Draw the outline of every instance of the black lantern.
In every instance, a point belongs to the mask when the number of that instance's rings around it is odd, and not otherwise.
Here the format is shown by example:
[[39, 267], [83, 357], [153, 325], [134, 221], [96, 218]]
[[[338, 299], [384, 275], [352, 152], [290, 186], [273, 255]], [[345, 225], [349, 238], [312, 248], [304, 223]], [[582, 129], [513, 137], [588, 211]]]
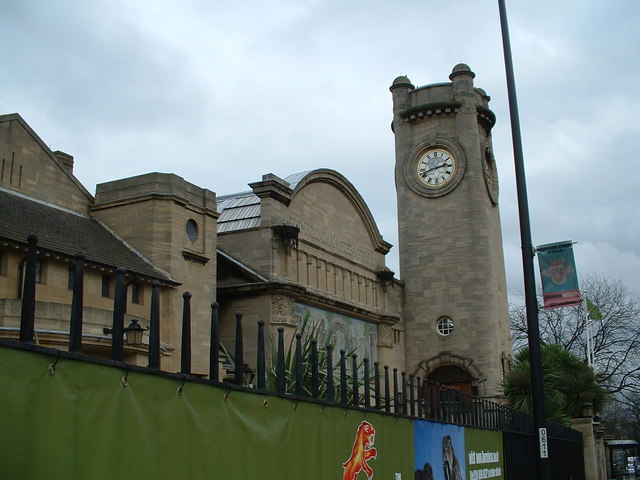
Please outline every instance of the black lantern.
[[137, 319], [132, 319], [130, 325], [124, 329], [125, 341], [127, 345], [138, 345], [142, 344], [143, 335], [145, 330], [148, 330], [140, 326]]
[[589, 402], [585, 402], [581, 405], [581, 409], [582, 417], [585, 418], [592, 418], [594, 415], [594, 407], [593, 403]]

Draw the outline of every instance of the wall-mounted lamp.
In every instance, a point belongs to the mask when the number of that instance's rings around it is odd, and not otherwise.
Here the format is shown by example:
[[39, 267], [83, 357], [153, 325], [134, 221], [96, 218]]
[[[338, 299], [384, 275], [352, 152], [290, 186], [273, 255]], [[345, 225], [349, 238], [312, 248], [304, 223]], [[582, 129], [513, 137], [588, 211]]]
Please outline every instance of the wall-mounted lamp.
[[300, 228], [293, 225], [288, 225], [283, 223], [282, 225], [276, 225], [272, 226], [273, 231], [275, 232], [279, 241], [284, 245], [286, 250], [288, 251], [292, 248], [298, 248], [298, 239]]
[[[144, 332], [150, 328], [144, 328], [139, 324], [138, 320], [134, 318], [128, 326], [124, 328], [124, 339], [126, 344], [131, 346], [140, 345], [142, 344], [143, 336]], [[109, 328], [103, 328], [103, 334], [113, 334], [113, 329]]]
[[594, 415], [594, 407], [593, 403], [589, 402], [585, 402], [581, 405], [581, 409], [582, 417], [585, 418], [592, 418]]

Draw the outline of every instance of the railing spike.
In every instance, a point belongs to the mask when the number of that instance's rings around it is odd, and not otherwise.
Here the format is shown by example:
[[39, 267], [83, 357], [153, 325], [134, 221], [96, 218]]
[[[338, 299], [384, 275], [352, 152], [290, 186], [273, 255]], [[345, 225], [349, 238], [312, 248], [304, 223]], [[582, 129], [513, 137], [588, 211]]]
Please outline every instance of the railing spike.
[[153, 280], [151, 285], [152, 289], [151, 296], [149, 338], [149, 351], [148, 366], [153, 369], [160, 369], [160, 313], [159, 309], [160, 299], [160, 282], [157, 280]]
[[186, 291], [183, 295], [183, 314], [182, 331], [181, 354], [181, 373], [186, 374], [191, 374], [191, 304], [190, 306], [191, 298], [191, 293]]
[[214, 381], [220, 381], [219, 374], [219, 359], [220, 355], [219, 344], [219, 304], [215, 302], [211, 304], [211, 319], [210, 342], [209, 371], [209, 378]]
[[82, 347], [83, 311], [83, 297], [84, 263], [85, 257], [84, 253], [80, 252], [76, 254], [76, 260], [73, 275], [73, 288], [70, 323], [69, 344], [69, 352], [82, 353]]

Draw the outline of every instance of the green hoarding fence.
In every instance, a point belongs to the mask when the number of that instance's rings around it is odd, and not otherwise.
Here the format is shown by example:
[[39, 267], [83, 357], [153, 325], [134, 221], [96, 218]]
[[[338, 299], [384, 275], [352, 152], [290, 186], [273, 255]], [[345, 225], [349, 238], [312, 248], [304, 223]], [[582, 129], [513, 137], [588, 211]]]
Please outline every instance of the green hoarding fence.
[[56, 356], [19, 349], [1, 347], [0, 352], [1, 375], [0, 458], [0, 479], [123, 479], [128, 478], [171, 479], [342, 479], [349, 468], [355, 475], [350, 480], [365, 478], [367, 467], [378, 478], [413, 479], [413, 427], [410, 419], [301, 401], [182, 380], [178, 376], [170, 377], [102, 365], [61, 356], [56, 362]]
[[[270, 366], [265, 363], [264, 322], [259, 322], [256, 369], [258, 390], [246, 381], [241, 316], [237, 320], [235, 353], [230, 361], [243, 367], [234, 374], [235, 384], [218, 381], [217, 307], [212, 306], [212, 350], [209, 380], [190, 375], [190, 340], [183, 338], [181, 374], [159, 371], [159, 300], [155, 284], [150, 317], [149, 368], [122, 363], [122, 342], [112, 342], [112, 360], [89, 357], [81, 353], [81, 297], [75, 289], [67, 352], [34, 345], [35, 297], [24, 300], [19, 341], [0, 340], [0, 479], [202, 478], [215, 479], [377, 479], [408, 480], [499, 478], [526, 479], [533, 470], [530, 455], [534, 439], [530, 415], [396, 371], [342, 352], [334, 367], [330, 344], [324, 351], [315, 343], [296, 338], [296, 349], [285, 352], [282, 331]], [[567, 451], [575, 459], [582, 444], [580, 433], [550, 423], [551, 461], [576, 480], [584, 478], [583, 464], [565, 462]], [[123, 310], [116, 304], [112, 337], [121, 340]], [[190, 294], [184, 293], [183, 331], [190, 331]], [[28, 270], [25, 284], [35, 284], [35, 273]]]

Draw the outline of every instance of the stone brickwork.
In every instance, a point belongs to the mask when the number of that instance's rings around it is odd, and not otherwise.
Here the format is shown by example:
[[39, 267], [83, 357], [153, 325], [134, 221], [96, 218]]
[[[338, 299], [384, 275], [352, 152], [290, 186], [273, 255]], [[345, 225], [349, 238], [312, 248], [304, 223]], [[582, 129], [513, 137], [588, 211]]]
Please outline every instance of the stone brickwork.
[[[185, 292], [191, 293], [192, 369], [194, 373], [206, 374], [208, 370], [211, 306], [215, 300], [216, 272], [216, 225], [217, 213], [214, 193], [196, 186], [173, 174], [152, 173], [98, 185], [92, 214], [148, 258], [156, 266], [170, 272], [172, 279], [182, 284], [162, 299], [161, 338], [168, 340], [176, 353], [170, 357], [163, 358], [162, 368], [171, 371], [179, 371], [183, 296]], [[187, 222], [192, 222], [192, 229], [187, 228]]]
[[[505, 278], [495, 172], [490, 133], [495, 118], [488, 108], [489, 97], [473, 85], [474, 75], [466, 65], [457, 65], [450, 77], [451, 82], [415, 88], [406, 77], [398, 77], [392, 86], [396, 156], [395, 180], [397, 186], [401, 282], [385, 267], [385, 257], [392, 245], [384, 241], [365, 201], [346, 178], [333, 170], [321, 169], [290, 176], [291, 183], [269, 173], [250, 185], [252, 192], [226, 198], [251, 200], [243, 206], [254, 210], [251, 216], [221, 220], [219, 235], [216, 195], [173, 174], [151, 173], [97, 185], [95, 200], [73, 175], [73, 156], [50, 150], [18, 115], [0, 116], [0, 193], [13, 192], [77, 212], [88, 222], [105, 226], [100, 231], [138, 261], [138, 274], [131, 274], [126, 281], [141, 281], [141, 302], [127, 305], [127, 313], [140, 318], [143, 326], [149, 317], [150, 280], [162, 278], [161, 309], [162, 369], [179, 371], [183, 293], [191, 292], [192, 372], [206, 376], [208, 367], [211, 302], [220, 301], [220, 340], [230, 353], [234, 349], [236, 311], [242, 311], [246, 364], [254, 365], [258, 320], [264, 320], [274, 338], [278, 327], [284, 325], [287, 344], [293, 338], [296, 322], [294, 304], [299, 303], [377, 325], [379, 363], [424, 378], [441, 366], [456, 366], [470, 374], [478, 393], [494, 397], [510, 350]], [[69, 267], [76, 252], [41, 253], [43, 280], [37, 295], [41, 324], [53, 331], [64, 331], [72, 295], [68, 288]], [[115, 265], [107, 259], [87, 266], [85, 288], [86, 333], [96, 340], [91, 348], [103, 348], [108, 339], [99, 333], [113, 307], [113, 300], [100, 296], [102, 275], [113, 275]], [[15, 325], [20, 266], [25, 254], [24, 239], [0, 242], [0, 321], [3, 326]], [[448, 150], [457, 162], [450, 181], [435, 189], [418, 179], [416, 167], [423, 153], [435, 147]], [[436, 324], [443, 316], [453, 319], [454, 331], [446, 337], [437, 333]], [[47, 342], [55, 345], [62, 337], [48, 335]], [[131, 359], [144, 361], [138, 352], [129, 352]]]
[[[271, 328], [271, 334], [275, 339], [277, 327], [284, 326], [287, 345], [295, 331], [296, 319], [292, 314], [294, 302], [301, 302], [357, 319], [374, 323], [387, 332], [379, 349], [379, 357], [393, 367], [404, 370], [404, 347], [401, 334], [393, 334], [404, 330], [401, 318], [401, 287], [392, 281], [384, 285], [377, 273], [385, 269], [385, 256], [391, 246], [383, 240], [365, 203], [351, 184], [337, 172], [323, 169], [310, 172], [292, 188], [283, 180], [272, 174], [265, 175], [262, 181], [249, 184], [260, 198], [260, 227], [223, 233], [218, 236], [218, 245], [224, 252], [252, 268], [268, 282], [259, 286], [233, 287], [232, 282], [219, 278], [224, 294], [224, 318], [226, 343], [231, 340], [233, 317], [236, 309], [242, 310], [252, 329], [258, 319], [263, 319]], [[299, 228], [295, 247], [279, 237], [278, 228], [284, 225]]]
[[57, 155], [50, 151], [43, 142], [21, 117], [15, 114], [0, 115], [0, 187], [19, 192], [37, 199], [55, 204], [87, 215], [93, 197], [72, 174], [72, 157], [61, 152]]
[[[487, 108], [488, 96], [473, 86], [474, 74], [464, 65], [458, 65], [451, 76], [452, 83], [431, 85], [415, 89], [406, 77], [398, 77], [391, 88], [394, 105], [393, 127], [396, 141], [396, 180], [399, 226], [400, 274], [405, 286], [404, 318], [405, 322], [407, 371], [424, 377], [439, 366], [456, 365], [473, 374], [478, 393], [490, 396], [496, 395], [502, 375], [502, 357], [510, 352], [508, 312], [499, 213], [489, 194], [483, 165], [491, 148], [490, 127], [484, 115], [491, 121], [491, 115]], [[416, 169], [418, 160], [429, 148], [442, 147], [456, 156], [459, 178], [445, 190], [421, 188]], [[436, 330], [437, 320], [446, 316], [454, 321], [454, 332], [444, 337]], [[452, 364], [451, 353], [459, 360]]]

